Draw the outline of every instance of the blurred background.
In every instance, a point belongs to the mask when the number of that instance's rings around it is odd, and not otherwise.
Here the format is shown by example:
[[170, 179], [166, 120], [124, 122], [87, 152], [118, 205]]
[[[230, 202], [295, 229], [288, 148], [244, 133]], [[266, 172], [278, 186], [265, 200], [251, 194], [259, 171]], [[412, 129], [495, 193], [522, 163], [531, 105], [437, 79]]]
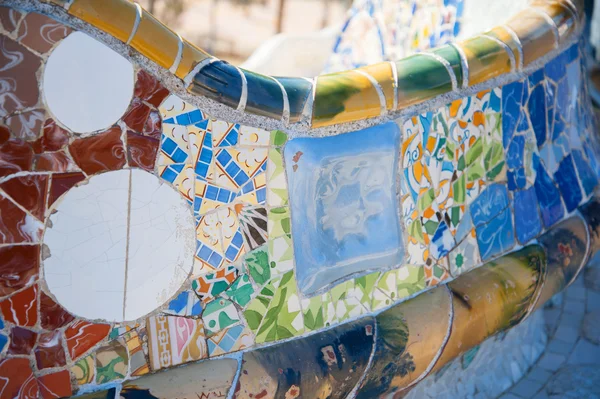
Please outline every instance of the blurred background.
[[300, 34], [316, 32], [325, 27], [335, 25], [341, 26], [347, 16], [346, 12], [351, 6], [352, 0], [139, 0], [142, 6], [188, 40], [212, 54], [235, 64], [239, 64], [251, 55], [258, 46], [277, 33]]

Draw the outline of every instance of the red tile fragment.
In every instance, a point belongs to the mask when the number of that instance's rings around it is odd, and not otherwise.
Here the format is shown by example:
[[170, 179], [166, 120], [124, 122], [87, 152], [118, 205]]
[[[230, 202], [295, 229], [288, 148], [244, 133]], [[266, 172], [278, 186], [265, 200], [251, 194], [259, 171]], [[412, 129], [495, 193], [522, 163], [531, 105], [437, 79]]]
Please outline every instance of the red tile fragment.
[[35, 170], [38, 171], [67, 172], [75, 171], [79, 169], [70, 157], [63, 151], [56, 152], [49, 152], [38, 155], [35, 158]]
[[6, 36], [0, 36], [0, 66], [0, 85], [3, 89], [0, 95], [0, 117], [4, 117], [16, 111], [31, 107], [37, 104], [39, 95], [38, 82], [36, 74], [41, 64], [40, 58], [24, 47]]
[[31, 175], [27, 176], [20, 176], [14, 177], [0, 184], [0, 188], [6, 192], [11, 198], [38, 219], [43, 220], [46, 207], [46, 197], [48, 186], [48, 176], [44, 175]]
[[102, 324], [94, 324], [79, 319], [65, 330], [65, 335], [68, 349], [72, 359], [75, 360], [96, 344], [106, 337], [110, 330], [110, 325]]
[[20, 43], [40, 53], [44, 53], [51, 49], [53, 45], [66, 37], [72, 30], [59, 22], [46, 16], [36, 13], [28, 13], [19, 26], [17, 37]]
[[38, 319], [37, 306], [37, 286], [34, 285], [20, 292], [19, 292], [0, 302], [0, 309], [3, 315], [5, 321], [7, 321], [17, 325], [17, 326], [32, 327], [36, 325]]
[[135, 87], [134, 96], [156, 107], [158, 107], [166, 97], [170, 94], [168, 90], [162, 86], [158, 80], [144, 70], [139, 70], [137, 77], [137, 81]]
[[5, 142], [0, 148], [0, 177], [6, 176], [15, 173], [22, 171], [30, 171], [32, 167], [33, 157], [33, 150], [30, 145], [31, 144], [19, 139], [12, 139]]
[[30, 215], [26, 213], [18, 207], [10, 200], [4, 196], [0, 196], [0, 243], [10, 244], [11, 243], [38, 242], [41, 238], [42, 224]]
[[162, 121], [160, 115], [158, 111], [151, 111], [147, 119], [143, 130], [143, 134], [160, 140], [162, 133]]
[[69, 146], [69, 150], [74, 160], [85, 173], [90, 174], [112, 170], [117, 170], [121, 168], [125, 165], [125, 154], [123, 144], [120, 139], [121, 133], [120, 127], [116, 126], [104, 132], [91, 137], [84, 138], [76, 140]]
[[39, 267], [39, 253], [40, 247], [37, 245], [19, 245], [17, 246], [8, 246], [0, 247], [0, 296], [6, 296], [33, 283], [38, 275]]
[[12, 358], [0, 361], [0, 398], [5, 399], [9, 399], [13, 398], [20, 399], [37, 399], [39, 395], [39, 388], [37, 380], [34, 376], [28, 359], [20, 358]]
[[19, 327], [13, 327], [10, 332], [10, 345], [8, 350], [8, 354], [13, 355], [30, 355], [32, 352], [36, 342], [38, 334], [28, 329], [23, 328]]
[[73, 394], [71, 384], [70, 374], [66, 369], [60, 372], [48, 374], [38, 377], [39, 388], [42, 399], [52, 399], [69, 397]]
[[52, 332], [44, 333], [39, 335], [36, 349], [35, 350], [35, 356], [38, 369], [41, 369], [53, 367], [62, 367], [66, 365], [66, 356], [63, 348], [62, 335], [60, 331], [54, 331]]
[[159, 146], [159, 140], [151, 137], [147, 137], [131, 131], [127, 131], [127, 144], [129, 165], [132, 166], [141, 168], [151, 172], [153, 171]]
[[47, 119], [44, 123], [42, 131], [42, 137], [37, 140], [33, 145], [33, 148], [36, 154], [48, 151], [58, 151], [68, 144], [70, 133], [61, 127], [52, 119]]
[[54, 330], [64, 326], [74, 320], [74, 317], [61, 306], [52, 299], [52, 298], [42, 291], [40, 295], [40, 319], [42, 328], [49, 330]]
[[13, 137], [20, 138], [26, 140], [34, 140], [41, 136], [43, 123], [46, 117], [45, 115], [45, 111], [37, 109], [23, 112], [9, 117], [5, 120], [5, 124], [9, 127]]
[[48, 201], [48, 208], [63, 194], [76, 184], [81, 181], [85, 179], [85, 174], [78, 172], [72, 173], [57, 173], [52, 175], [50, 190]]
[[141, 102], [138, 98], [134, 98], [127, 113], [124, 115], [123, 120], [128, 127], [137, 132], [142, 132], [150, 113], [152, 110], [149, 106]]
[[12, 33], [16, 28], [23, 15], [22, 13], [14, 9], [6, 7], [0, 7], [0, 24], [7, 32]]
[[0, 126], [0, 145], [2, 145], [7, 142], [10, 138], [11, 134], [9, 129], [5, 126]]

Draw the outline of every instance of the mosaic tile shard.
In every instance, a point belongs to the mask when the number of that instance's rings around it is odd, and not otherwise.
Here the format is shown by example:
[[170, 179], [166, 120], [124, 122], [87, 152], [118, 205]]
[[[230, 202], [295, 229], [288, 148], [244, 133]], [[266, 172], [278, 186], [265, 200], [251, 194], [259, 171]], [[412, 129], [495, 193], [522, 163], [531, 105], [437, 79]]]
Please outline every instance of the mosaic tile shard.
[[82, 320], [78, 320], [69, 326], [64, 332], [67, 346], [71, 359], [75, 360], [77, 359], [91, 348], [108, 336], [110, 329], [110, 325], [104, 324], [94, 324]]
[[[345, 398], [360, 379], [367, 366], [373, 344], [373, 319], [368, 317], [334, 329], [290, 342], [277, 345], [244, 354], [240, 379], [234, 395], [236, 399], [263, 397], [316, 397]], [[320, 366], [315, 368], [315, 362]]]
[[101, 384], [116, 380], [121, 380], [127, 377], [129, 365], [129, 357], [124, 341], [120, 340], [113, 340], [105, 346], [98, 348], [95, 353], [96, 369], [96, 383]]
[[[292, 229], [297, 267], [297, 276], [300, 289], [304, 294], [311, 294], [344, 277], [375, 267], [385, 267], [400, 263], [403, 250], [395, 207], [395, 186], [394, 167], [398, 150], [399, 130], [395, 124], [390, 123], [356, 132], [327, 138], [294, 139], [288, 142], [285, 148], [285, 157], [292, 204]], [[309, 249], [300, 243], [313, 243]], [[374, 135], [378, 137], [377, 142], [368, 138]]]

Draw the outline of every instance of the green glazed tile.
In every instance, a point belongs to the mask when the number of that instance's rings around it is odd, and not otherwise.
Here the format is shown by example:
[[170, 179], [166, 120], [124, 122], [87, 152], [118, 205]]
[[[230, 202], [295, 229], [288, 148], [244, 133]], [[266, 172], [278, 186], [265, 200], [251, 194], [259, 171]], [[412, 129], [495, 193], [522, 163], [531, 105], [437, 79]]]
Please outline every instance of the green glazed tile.
[[411, 105], [425, 101], [439, 95], [447, 93], [452, 91], [452, 85], [450, 76], [444, 65], [439, 61], [429, 56], [420, 54], [407, 57], [396, 62], [397, 71], [398, 95], [398, 108], [402, 108]]
[[461, 61], [460, 56], [458, 50], [454, 47], [449, 45], [445, 45], [432, 50], [432, 52], [448, 61], [456, 77], [458, 87], [461, 87], [463, 80], [463, 74]]
[[291, 225], [290, 218], [289, 207], [281, 207], [277, 208], [274, 208], [269, 211], [268, 218], [268, 236], [273, 239], [279, 237], [286, 235], [291, 233]]
[[259, 247], [246, 255], [245, 262], [247, 272], [249, 273], [253, 280], [258, 286], [262, 286], [267, 283], [268, 283], [271, 278], [271, 273], [268, 254], [268, 248], [266, 244], [260, 247]]
[[240, 321], [239, 315], [235, 306], [232, 302], [224, 298], [216, 298], [216, 299], [208, 303], [202, 315], [208, 337]]
[[272, 146], [279, 147], [283, 145], [287, 142], [287, 135], [284, 131], [276, 130], [271, 132], [270, 137], [270, 145]]
[[247, 274], [243, 274], [224, 292], [227, 296], [241, 307], [245, 307], [250, 301], [254, 293], [254, 289]]
[[494, 40], [484, 35], [465, 40], [460, 44], [466, 56], [469, 69], [469, 85], [474, 85], [488, 80], [511, 71], [511, 65], [509, 56], [504, 47]]

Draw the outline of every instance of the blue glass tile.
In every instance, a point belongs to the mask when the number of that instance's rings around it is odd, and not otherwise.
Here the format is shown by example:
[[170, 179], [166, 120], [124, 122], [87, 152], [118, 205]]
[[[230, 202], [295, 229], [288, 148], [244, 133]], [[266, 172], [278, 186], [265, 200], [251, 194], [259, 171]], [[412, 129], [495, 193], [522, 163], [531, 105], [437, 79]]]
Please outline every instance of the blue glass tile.
[[508, 190], [512, 191], [525, 188], [527, 184], [526, 175], [525, 169], [521, 167], [521, 168], [513, 170], [507, 170], [507, 176]]
[[200, 153], [200, 155], [199, 160], [204, 163], [209, 164], [211, 163], [213, 153], [212, 150], [208, 149], [205, 147], [203, 147]]
[[565, 65], [567, 62], [567, 58], [568, 56], [567, 51], [565, 51], [549, 62], [545, 65], [544, 70], [546, 77], [557, 83], [561, 78], [565, 76]]
[[221, 165], [227, 165], [227, 164], [232, 158], [230, 154], [225, 150], [221, 150], [217, 156], [217, 159]]
[[0, 329], [4, 329], [5, 325], [2, 317], [0, 315]]
[[281, 119], [283, 112], [283, 93], [278, 83], [270, 77], [249, 71], [243, 70], [247, 83], [247, 96], [246, 111], [257, 115], [261, 115]]
[[536, 71], [530, 74], [528, 78], [529, 82], [529, 86], [532, 87], [541, 82], [544, 80], [544, 70], [545, 69], [541, 68]]
[[176, 172], [171, 169], [172, 168], [166, 167], [161, 175], [161, 178], [170, 183], [173, 183], [177, 177], [178, 175]]
[[598, 180], [596, 176], [593, 172], [590, 166], [580, 150], [574, 150], [572, 154], [578, 173], [581, 183], [585, 191], [586, 195], [591, 195], [598, 182]]
[[561, 161], [557, 170], [554, 175], [555, 180], [560, 190], [568, 212], [575, 210], [582, 200], [582, 195], [581, 191], [571, 154]]
[[219, 188], [219, 192], [217, 198], [218, 201], [224, 203], [229, 203], [230, 193], [228, 190], [220, 189]]
[[187, 113], [183, 114], [181, 114], [176, 116], [176, 122], [178, 125], [182, 125], [186, 126], [192, 124], [192, 122], [190, 119], [190, 115]]
[[227, 143], [232, 146], [237, 144], [238, 140], [238, 135], [239, 137], [237, 130], [232, 130], [227, 134], [226, 139]]
[[439, 259], [448, 254], [454, 247], [456, 243], [445, 221], [439, 223], [438, 227], [433, 236], [430, 245], [431, 256], [435, 259]]
[[509, 207], [501, 211], [487, 223], [476, 227], [476, 233], [480, 254], [483, 261], [489, 260], [491, 258], [502, 254], [508, 251], [514, 246], [515, 242], [513, 231], [512, 218]]
[[246, 183], [249, 179], [248, 175], [245, 172], [241, 171], [234, 177], [234, 180], [238, 186], [241, 186]]
[[485, 189], [473, 202], [470, 207], [472, 220], [475, 226], [487, 223], [503, 209], [508, 207], [509, 203], [508, 196], [508, 192], [506, 186], [499, 184], [492, 184]]
[[459, 222], [458, 226], [455, 233], [455, 240], [458, 242], [462, 241], [470, 232], [474, 226], [473, 225], [471, 217], [470, 208], [467, 208]]
[[506, 164], [509, 169], [515, 169], [519, 168], [523, 166], [523, 161], [525, 142], [525, 137], [520, 135], [514, 137], [510, 143], [506, 152]]
[[195, 110], [188, 113], [188, 118], [189, 116], [190, 123], [195, 124], [205, 118], [200, 110]]
[[0, 334], [0, 353], [3, 350], [6, 345], [8, 341], [8, 337], [3, 334]]
[[195, 122], [195, 126], [203, 130], [207, 130], [208, 129], [209, 119], [203, 119], [196, 123]]
[[239, 248], [241, 247], [243, 243], [243, 239], [241, 233], [238, 231], [234, 236], [231, 243]]
[[559, 191], [545, 169], [542, 163], [539, 163], [536, 172], [537, 172], [535, 184], [534, 185], [537, 197], [539, 202], [542, 219], [546, 228], [550, 227], [563, 218], [564, 211]]
[[526, 114], [524, 110], [522, 110], [517, 128], [517, 132], [527, 132], [530, 128], [530, 123], [528, 115]]
[[200, 244], [200, 247], [197, 252], [197, 257], [205, 261], [208, 260], [213, 252], [210, 248], [204, 245]]
[[503, 109], [502, 126], [504, 147], [507, 147], [513, 135], [520, 116], [523, 97], [524, 82], [520, 81], [505, 85], [502, 89], [502, 111]]
[[517, 238], [521, 244], [524, 244], [536, 237], [542, 231], [542, 222], [539, 214], [537, 197], [535, 193], [535, 189], [532, 187], [529, 189], [515, 192], [514, 197], [515, 226]]
[[189, 291], [183, 291], [175, 298], [169, 302], [168, 309], [176, 313], [178, 313], [185, 309], [187, 305], [189, 295]]
[[170, 124], [174, 124], [176, 123], [174, 118], [172, 117], [170, 118], [169, 118], [163, 121], [163, 123]]
[[528, 108], [532, 126], [536, 137], [538, 148], [546, 141], [547, 124], [546, 117], [547, 119], [546, 106], [546, 94], [543, 85], [539, 85], [531, 92], [528, 103]]
[[191, 311], [191, 315], [200, 315], [202, 311], [202, 304], [200, 301], [196, 301], [192, 307]]
[[257, 201], [260, 203], [258, 204], [263, 204], [266, 200], [266, 188], [262, 188], [258, 190], [257, 190], [256, 194], [257, 198]]
[[222, 261], [223, 259], [223, 257], [217, 253], [215, 252], [214, 251], [207, 261], [210, 265], [214, 267], [218, 267]]
[[239, 248], [233, 247], [235, 246], [230, 246], [227, 250], [225, 254], [226, 259], [230, 261], [234, 261], [236, 258], [239, 252]]
[[[567, 56], [567, 63], [570, 62], [574, 61], [579, 55], [579, 50], [577, 42], [576, 44], [574, 44], [568, 49], [565, 52]], [[579, 42], [583, 44], [583, 40]]]
[[212, 134], [207, 132], [204, 137], [203, 144], [203, 145], [207, 147], [212, 148]]
[[218, 193], [219, 189], [217, 187], [210, 185], [208, 187], [207, 185], [206, 191], [204, 197], [211, 200], [216, 200], [217, 198]]
[[242, 77], [238, 69], [226, 62], [220, 60], [209, 64], [204, 67], [195, 75], [192, 83], [188, 88], [192, 93], [201, 95], [227, 105], [232, 108], [237, 108], [241, 97], [242, 89]]
[[207, 164], [201, 163], [197, 163], [195, 169], [196, 174], [204, 178], [206, 178], [208, 174], [208, 170], [209, 168]]
[[174, 154], [171, 155], [171, 159], [176, 163], [182, 163], [186, 161], [188, 157], [188, 154], [184, 151], [179, 148], [177, 148], [174, 153]]
[[234, 177], [237, 173], [241, 171], [240, 167], [234, 162], [231, 162], [230, 164], [225, 167], [225, 170], [230, 177]]
[[174, 152], [177, 147], [177, 145], [175, 141], [168, 137], [164, 136], [162, 137], [164, 137], [163, 141], [161, 145], [161, 150], [170, 155]]
[[245, 194], [254, 190], [254, 185], [253, 181], [248, 182], [250, 183], [244, 185], [241, 190], [241, 193], [244, 194]]

